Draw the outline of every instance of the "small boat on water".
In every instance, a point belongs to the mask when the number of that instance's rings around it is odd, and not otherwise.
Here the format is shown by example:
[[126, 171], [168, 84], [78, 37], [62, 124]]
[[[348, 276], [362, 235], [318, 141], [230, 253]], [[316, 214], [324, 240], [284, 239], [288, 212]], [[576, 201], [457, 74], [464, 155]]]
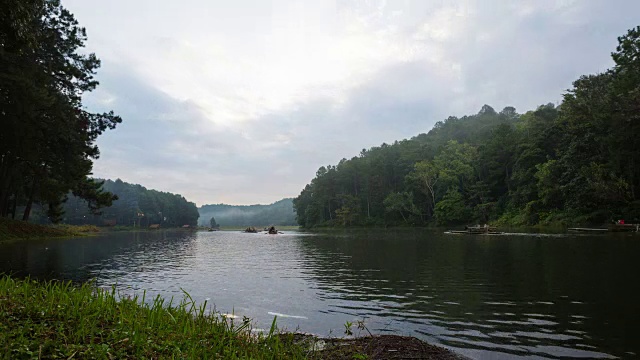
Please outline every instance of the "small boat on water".
[[267, 233], [270, 234], [279, 234], [279, 233], [281, 234], [282, 233], [278, 231], [275, 227], [276, 226], [271, 226], [267, 229]]

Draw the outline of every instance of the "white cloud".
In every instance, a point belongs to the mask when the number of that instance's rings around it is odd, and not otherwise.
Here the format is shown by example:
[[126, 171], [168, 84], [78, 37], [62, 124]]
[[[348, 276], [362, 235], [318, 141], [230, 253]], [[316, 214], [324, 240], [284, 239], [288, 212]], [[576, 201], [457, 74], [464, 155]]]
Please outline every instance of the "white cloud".
[[578, 75], [605, 70], [611, 63], [609, 56], [617, 36], [636, 24], [640, 3], [630, 0], [611, 3], [600, 0], [587, 2], [565, 1], [402, 1], [232, 1], [184, 0], [180, 2], [141, 0], [108, 2], [69, 0], [63, 2], [87, 28], [90, 47], [104, 62], [98, 77], [103, 85], [85, 101], [90, 108], [100, 110], [113, 109], [124, 117], [124, 124], [98, 141], [103, 155], [96, 163], [95, 175], [141, 183], [152, 188], [180, 193], [200, 204], [218, 202], [246, 203], [271, 202], [285, 196], [295, 196], [313, 176], [317, 167], [356, 155], [363, 148], [428, 131], [434, 122], [447, 116], [474, 113], [486, 102], [498, 109], [511, 104], [524, 111], [539, 104], [559, 100], [562, 93]]

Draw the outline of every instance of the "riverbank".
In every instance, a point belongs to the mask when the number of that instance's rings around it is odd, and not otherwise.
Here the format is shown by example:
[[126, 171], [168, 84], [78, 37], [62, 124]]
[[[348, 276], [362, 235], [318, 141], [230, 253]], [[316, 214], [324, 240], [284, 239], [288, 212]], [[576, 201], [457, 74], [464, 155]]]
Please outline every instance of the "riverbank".
[[85, 236], [90, 233], [94, 233], [99, 231], [98, 227], [92, 226], [52, 225], [42, 225], [0, 217], [0, 241], [7, 240], [25, 239], [34, 238], [62, 237], [81, 236]]
[[139, 297], [119, 297], [115, 290], [98, 289], [89, 284], [75, 286], [68, 282], [19, 280], [4, 275], [0, 279], [0, 350], [10, 358], [103, 358], [107, 359], [160, 358], [176, 358], [331, 359], [386, 359], [411, 357], [425, 359], [462, 359], [450, 351], [427, 344], [415, 338], [394, 336], [380, 336], [351, 339], [323, 339], [297, 334], [278, 332], [275, 319], [269, 333], [254, 333], [249, 318], [236, 322], [216, 314], [209, 314], [207, 303], [197, 306], [186, 292], [183, 300], [175, 304], [157, 297], [150, 303]]
[[120, 225], [111, 227], [100, 227], [93, 225], [79, 225], [59, 224], [43, 225], [0, 217], [0, 241], [7, 240], [14, 240], [38, 238], [69, 237], [86, 236], [103, 232], [143, 232], [163, 230], [172, 230], [193, 231], [198, 230], [195, 228], [168, 228], [152, 229], [145, 227], [123, 226]]

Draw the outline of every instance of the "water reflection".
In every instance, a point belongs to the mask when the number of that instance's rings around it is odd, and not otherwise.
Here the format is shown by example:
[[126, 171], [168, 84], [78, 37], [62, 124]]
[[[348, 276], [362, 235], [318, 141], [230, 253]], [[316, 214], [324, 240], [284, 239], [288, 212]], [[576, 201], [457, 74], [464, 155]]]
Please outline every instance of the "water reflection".
[[[606, 239], [599, 237], [451, 237], [432, 232], [364, 232], [356, 234], [329, 235], [302, 242], [311, 276], [315, 278], [322, 298], [331, 302], [329, 311], [347, 315], [368, 317], [376, 331], [402, 331], [455, 348], [462, 348], [464, 353], [477, 357], [488, 357], [487, 352], [501, 351], [506, 359], [515, 356], [557, 358], [606, 358], [614, 355], [624, 357], [639, 350], [635, 340], [638, 331], [631, 327], [637, 322], [638, 283], [625, 277], [634, 273], [633, 253], [639, 249], [637, 239], [627, 237]], [[500, 354], [493, 353], [490, 358], [501, 358]]]
[[635, 278], [635, 255], [640, 249], [637, 237], [578, 236], [453, 236], [421, 230], [322, 232], [318, 234], [289, 233], [276, 236], [235, 232], [163, 232], [117, 233], [91, 238], [0, 243], [0, 271], [42, 278], [60, 278], [81, 281], [96, 278], [99, 286], [109, 286], [116, 283], [125, 291], [147, 291], [149, 296], [182, 297], [184, 288], [197, 302], [210, 301], [217, 311], [254, 318], [257, 326], [267, 328], [275, 315], [280, 326], [319, 334], [341, 336], [345, 321], [364, 319], [370, 330], [380, 333], [391, 332], [414, 336], [450, 347], [475, 358], [506, 359], [516, 357], [539, 358], [583, 358], [632, 357], [640, 351], [636, 338], [640, 335], [634, 325], [640, 320], [637, 305], [640, 298], [640, 287]]
[[106, 274], [117, 277], [144, 271], [153, 272], [159, 269], [183, 266], [189, 257], [194, 257], [194, 241], [197, 234], [186, 232], [170, 232], [124, 232], [85, 238], [51, 239], [41, 239], [0, 243], [0, 272], [10, 273], [19, 277], [28, 276], [39, 279], [62, 279], [82, 282]]

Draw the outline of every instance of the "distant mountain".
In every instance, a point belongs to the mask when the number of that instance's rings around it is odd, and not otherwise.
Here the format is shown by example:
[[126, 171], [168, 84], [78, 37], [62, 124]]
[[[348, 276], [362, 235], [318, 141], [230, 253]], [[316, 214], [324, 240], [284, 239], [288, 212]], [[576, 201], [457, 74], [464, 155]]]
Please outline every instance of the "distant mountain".
[[200, 216], [199, 221], [199, 225], [208, 226], [212, 215], [218, 224], [223, 227], [228, 226], [259, 226], [259, 227], [271, 225], [297, 225], [295, 213], [293, 209], [293, 203], [291, 198], [286, 198], [269, 205], [234, 205], [220, 204], [204, 205], [198, 208]]

